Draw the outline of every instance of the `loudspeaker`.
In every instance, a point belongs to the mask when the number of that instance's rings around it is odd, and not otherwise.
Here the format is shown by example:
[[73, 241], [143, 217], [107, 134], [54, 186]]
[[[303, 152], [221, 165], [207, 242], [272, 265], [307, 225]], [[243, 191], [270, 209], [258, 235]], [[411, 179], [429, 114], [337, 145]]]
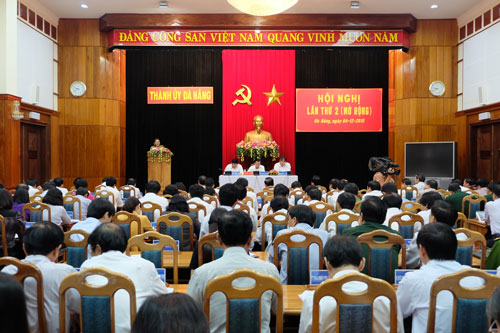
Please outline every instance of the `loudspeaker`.
[[39, 86], [37, 85], [32, 85], [31, 90], [31, 103], [34, 105], [38, 105], [39, 103]]
[[479, 104], [482, 105], [486, 105], [487, 103], [487, 87], [483, 85], [478, 88], [479, 96]]

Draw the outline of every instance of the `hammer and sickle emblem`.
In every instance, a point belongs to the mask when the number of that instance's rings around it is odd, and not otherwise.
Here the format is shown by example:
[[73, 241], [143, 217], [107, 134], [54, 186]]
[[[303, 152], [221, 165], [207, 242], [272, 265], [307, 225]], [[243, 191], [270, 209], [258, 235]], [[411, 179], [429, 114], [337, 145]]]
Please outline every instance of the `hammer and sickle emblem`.
[[[235, 99], [232, 103], [233, 107], [234, 106], [238, 103], [252, 105], [252, 104], [250, 101], [252, 94], [251, 89], [247, 86], [242, 84], [241, 86], [244, 87], [240, 89], [234, 94], [237, 96], [242, 97], [242, 99]], [[247, 95], [243, 94], [245, 90], [249, 91]]]

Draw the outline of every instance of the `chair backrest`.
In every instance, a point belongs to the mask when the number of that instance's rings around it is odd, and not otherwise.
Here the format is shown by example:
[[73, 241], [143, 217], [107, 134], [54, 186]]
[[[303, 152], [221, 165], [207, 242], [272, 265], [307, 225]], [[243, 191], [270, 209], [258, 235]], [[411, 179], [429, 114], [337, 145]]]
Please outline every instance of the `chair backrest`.
[[295, 200], [294, 204], [297, 204], [298, 200], [303, 198], [305, 196], [305, 192], [303, 190], [299, 189], [296, 189], [290, 192], [290, 196], [293, 196]]
[[325, 201], [328, 203], [329, 199], [332, 195], [334, 195], [335, 192], [339, 192], [336, 190], [332, 190], [326, 193]]
[[450, 195], [450, 192], [446, 190], [442, 189], [438, 189], [437, 192], [441, 195], [443, 199]]
[[283, 212], [278, 212], [266, 215], [263, 219], [262, 224], [262, 236], [261, 240], [262, 244], [262, 251], [265, 251], [267, 238], [266, 236], [265, 229], [266, 223], [271, 223], [271, 239], [274, 239], [279, 231], [287, 228], [287, 226], [289, 219], [289, 215]]
[[96, 190], [95, 194], [95, 198], [107, 198], [114, 206], [115, 204], [115, 196], [113, 192], [103, 189], [99, 189], [101, 190]]
[[218, 206], [218, 201], [216, 196], [213, 196], [206, 194], [203, 195], [203, 200], [210, 204], [215, 208], [219, 207]]
[[481, 210], [481, 205], [485, 205], [487, 201], [487, 199], [483, 196], [481, 196], [476, 193], [477, 194], [472, 194], [467, 196], [462, 199], [462, 213], [463, 211], [465, 215], [466, 213], [467, 218], [472, 219], [476, 218], [476, 212]]
[[[44, 216], [48, 216], [47, 222], [51, 220], [51, 212], [50, 208], [47, 204], [39, 202], [31, 202], [26, 204], [23, 207], [23, 216], [26, 220], [26, 211], [29, 211], [30, 222], [38, 222], [42, 221]], [[44, 214], [44, 212], [47, 212], [47, 215]]]
[[360, 213], [361, 211], [361, 206], [363, 202], [364, 201], [358, 201], [357, 203], [356, 201], [353, 211], [356, 213]]
[[95, 193], [96, 193], [102, 189], [105, 189], [106, 187], [106, 185], [104, 184], [99, 184], [101, 185], [97, 185], [95, 188]]
[[[136, 293], [134, 284], [126, 275], [114, 272], [102, 267], [100, 268], [91, 268], [68, 275], [61, 283], [59, 291], [59, 327], [66, 328], [66, 299], [65, 295], [67, 290], [73, 288], [79, 292], [81, 301], [80, 326], [82, 332], [114, 332], [116, 315], [114, 311], [115, 293], [120, 290], [125, 290], [129, 294], [130, 308], [130, 324], [132, 327], [136, 312]], [[98, 275], [106, 278], [107, 282], [105, 285], [92, 285], [85, 280], [91, 275]]]
[[[81, 267], [81, 264], [86, 260], [88, 256], [87, 245], [90, 234], [82, 230], [75, 229], [64, 233], [64, 242], [66, 246], [66, 260], [67, 264], [77, 268]], [[73, 235], [80, 235], [84, 238], [78, 241], [72, 240], [71, 237]]]
[[367, 189], [360, 189], [358, 192], [358, 197], [360, 198], [367, 193]]
[[407, 202], [403, 202], [401, 206], [402, 211], [416, 214], [420, 211], [422, 210], [422, 206], [418, 203], [411, 201], [405, 201]]
[[71, 211], [73, 214], [73, 219], [75, 219], [82, 220], [81, 205], [81, 201], [78, 197], [70, 195], [69, 192], [68, 193], [63, 199], [63, 205], [66, 211]]
[[199, 220], [201, 221], [207, 214], [206, 208], [204, 205], [194, 202], [189, 202], [188, 204], [189, 208], [189, 212], [193, 212], [197, 214]]
[[393, 247], [397, 245], [401, 246], [401, 263], [402, 269], [406, 269], [406, 247], [404, 239], [399, 235], [383, 230], [376, 230], [371, 232], [359, 235], [357, 239], [360, 244], [368, 247], [368, 252], [364, 253], [366, 261], [365, 267], [367, 274], [373, 277], [382, 279], [392, 284], [394, 280], [394, 269], [398, 267], [397, 258], [393, 258], [392, 251]]
[[135, 189], [128, 185], [124, 185], [119, 188], [119, 192], [120, 191], [123, 193], [122, 196], [125, 200], [126, 199], [132, 196], [135, 196]]
[[393, 216], [389, 219], [389, 228], [392, 223], [397, 223], [399, 228], [399, 232], [400, 232], [404, 239], [413, 239], [415, 232], [415, 224], [419, 222], [422, 228], [424, 225], [424, 220], [422, 216], [409, 212], [405, 211], [401, 213]]
[[222, 246], [217, 239], [218, 232], [212, 232], [214, 233], [207, 234], [202, 237], [198, 243], [198, 267], [202, 266], [205, 262], [204, 261], [204, 249], [210, 248], [211, 256], [211, 261], [215, 260], [223, 256], [223, 251]]
[[274, 197], [273, 195], [267, 195], [269, 196], [265, 196], [262, 202], [262, 205], [264, 205], [271, 202]]
[[187, 215], [176, 212], [172, 212], [165, 215], [161, 215], [157, 222], [157, 232], [168, 235], [179, 241], [181, 245], [181, 248], [183, 248], [184, 240], [183, 225], [188, 223], [189, 229], [189, 241], [190, 249], [193, 250], [193, 226], [192, 219]]
[[456, 261], [464, 265], [472, 266], [472, 259], [475, 245], [479, 244], [481, 248], [481, 255], [480, 268], [483, 269], [485, 268], [486, 256], [486, 250], [487, 248], [485, 236], [479, 232], [473, 231], [469, 229], [463, 228], [458, 228], [454, 230], [455, 234], [465, 234], [468, 238], [465, 240], [457, 240]]
[[[377, 279], [358, 273], [349, 273], [341, 277], [327, 280], [320, 284], [314, 293], [312, 315], [312, 332], [318, 333], [320, 324], [319, 321], [319, 306], [320, 302], [323, 297], [333, 297], [337, 303], [336, 318], [336, 332], [371, 332], [373, 325], [373, 303], [377, 297], [385, 296], [390, 302], [390, 332], [393, 333], [397, 332], [397, 301], [396, 294], [393, 287], [385, 281]], [[346, 284], [355, 281], [367, 284], [367, 289], [361, 292], [355, 293], [348, 293], [341, 288]]]
[[0, 215], [1, 239], [2, 242], [3, 256], [6, 257], [8, 256], [8, 250], [6, 236], [6, 228], [4, 216]]
[[247, 191], [254, 192], [254, 189], [251, 187], [247, 186]]
[[[204, 300], [204, 311], [207, 317], [210, 318], [210, 298], [215, 292], [219, 292], [223, 293], [227, 300], [226, 313], [226, 332], [259, 332], [261, 325], [261, 298], [263, 293], [267, 291], [273, 291], [277, 296], [276, 327], [276, 332], [282, 332], [283, 328], [283, 290], [281, 284], [276, 278], [266, 274], [262, 274], [249, 269], [239, 269], [229, 274], [221, 275], [215, 278], [208, 283], [205, 289]], [[256, 283], [252, 286], [246, 287], [235, 287], [232, 282], [241, 278], [253, 279]], [[212, 309], [216, 311], [221, 311], [221, 309]]]
[[189, 199], [189, 195], [188, 192], [179, 189], [179, 191], [178, 189], [179, 195], [183, 196], [187, 201]]
[[351, 227], [352, 223], [359, 221], [360, 216], [358, 215], [343, 211], [339, 211], [339, 212], [334, 213], [327, 216], [325, 222], [325, 230], [328, 231], [330, 222], [335, 222], [336, 226], [336, 230], [335, 234], [342, 234], [344, 230], [350, 227]]
[[[427, 332], [432, 333], [435, 331], [436, 303], [438, 293], [444, 290], [450, 291], [453, 296], [453, 305], [452, 332], [488, 332], [489, 320], [486, 311], [486, 304], [493, 292], [500, 284], [500, 277], [477, 269], [466, 269], [455, 273], [444, 275], [435, 280], [431, 288], [430, 297]], [[460, 281], [464, 278], [473, 276], [478, 277], [484, 280], [484, 284], [478, 287], [470, 288], [461, 285]]]
[[[279, 255], [278, 248], [279, 244], [284, 243], [287, 247], [287, 284], [303, 285], [309, 283], [309, 266], [309, 249], [312, 244], [317, 244], [319, 249], [319, 269], [322, 269], [323, 265], [322, 255], [323, 243], [319, 236], [305, 232], [299, 229], [296, 229], [290, 232], [286, 232], [281, 234], [276, 237], [273, 243], [273, 247], [274, 253], [273, 262], [276, 267], [279, 267], [278, 260]], [[302, 236], [303, 240], [299, 241], [294, 240], [291, 238], [298, 235]]]
[[2, 257], [0, 260], [0, 266], [6, 265], [4, 266], [12, 265], [17, 268], [17, 273], [13, 275], [23, 286], [26, 278], [31, 277], [36, 281], [36, 293], [37, 305], [38, 327], [40, 333], [44, 333], [47, 332], [47, 328], [46, 321], [44, 303], [44, 298], [43, 279], [41, 271], [34, 265], [30, 263], [24, 262], [16, 258], [12, 257]]
[[243, 203], [255, 209], [256, 209], [258, 208], [254, 207], [254, 202], [252, 198], [248, 196], [246, 197], [242, 200], [240, 201]]
[[403, 187], [401, 191], [401, 196], [407, 199], [408, 200], [412, 200], [412, 199], [417, 197], [418, 195], [418, 190], [415, 186], [409, 185], [404, 187]]
[[[141, 257], [152, 262], [156, 268], [160, 268], [164, 267], [163, 256], [164, 249], [167, 245], [173, 249], [173, 276], [174, 284], [178, 283], [178, 250], [176, 241], [171, 237], [167, 235], [164, 235], [154, 231], [150, 231], [130, 238], [127, 245], [126, 254], [130, 256], [132, 246], [133, 247], [137, 247], [141, 253]], [[145, 242], [152, 239], [158, 240], [158, 242], [156, 243]]]
[[250, 210], [249, 206], [245, 204], [240, 201], [237, 201], [233, 206], [234, 209], [239, 210], [245, 212], [250, 216]]
[[465, 223], [467, 220], [466, 216], [463, 213], [459, 212], [458, 211], [458, 215], [455, 226], [457, 227], [455, 228], [461, 228], [465, 227]]
[[44, 197], [40, 194], [43, 192], [38, 192], [40, 193], [37, 193], [30, 197], [30, 202], [42, 202], [43, 198]]
[[317, 187], [321, 192], [322, 194], [326, 194], [328, 191], [326, 187], [319, 185], [317, 185]]
[[169, 203], [172, 198], [172, 195], [170, 194], [165, 194], [161, 196], [165, 198], [169, 201]]
[[136, 224], [137, 228], [137, 233], [140, 233], [142, 229], [141, 228], [141, 222], [140, 217], [132, 213], [129, 213], [125, 211], [120, 211], [115, 214], [112, 218], [112, 222], [119, 225], [119, 226], [123, 228], [126, 233], [128, 238], [132, 236], [131, 232], [131, 228], [133, 224]]
[[143, 215], [147, 216], [151, 223], [156, 222], [157, 222], [162, 213], [162, 209], [160, 205], [149, 201], [146, 201], [141, 203], [142, 216]]
[[316, 218], [314, 226], [315, 228], [319, 228], [319, 227], [325, 218], [329, 211], [331, 213], [335, 212], [334, 208], [330, 205], [326, 203], [322, 202], [317, 202], [310, 205], [309, 206], [315, 213]]

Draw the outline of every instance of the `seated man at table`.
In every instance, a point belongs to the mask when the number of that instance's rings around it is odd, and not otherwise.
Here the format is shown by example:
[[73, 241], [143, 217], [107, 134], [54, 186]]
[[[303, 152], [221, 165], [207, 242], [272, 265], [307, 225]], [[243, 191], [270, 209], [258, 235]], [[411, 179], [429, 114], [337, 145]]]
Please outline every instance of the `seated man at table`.
[[[359, 215], [353, 211], [356, 201], [356, 197], [352, 193], [344, 192], [338, 196], [337, 203], [337, 208], [339, 213], [341, 212]], [[336, 225], [334, 221], [330, 221], [328, 225], [328, 233], [333, 237], [336, 233]], [[320, 230], [325, 230], [325, 226], [327, 215], [319, 227]], [[360, 224], [357, 222], [353, 222], [352, 228]]]
[[[219, 193], [220, 203], [220, 207], [229, 211], [232, 210], [234, 205], [238, 199], [240, 192], [237, 187], [233, 184], [226, 184], [221, 187]], [[205, 235], [209, 233], [209, 228], [210, 214], [208, 214], [201, 223], [200, 230], [200, 234], [199, 239]]]
[[238, 159], [234, 158], [233, 158], [230, 164], [229, 164], [225, 167], [224, 172], [239, 173], [241, 176], [243, 173], [243, 168], [239, 163]]
[[275, 164], [273, 169], [276, 171], [281, 172], [287, 172], [291, 171], [291, 167], [290, 163], [286, 162], [286, 157], [282, 156], [281, 155], [279, 162]]
[[160, 205], [162, 212], [164, 212], [168, 206], [169, 203], [167, 199], [158, 195], [158, 194], [161, 190], [161, 186], [159, 182], [154, 180], [150, 181], [146, 184], [145, 189], [146, 194], [140, 199], [141, 204], [145, 202], [150, 202], [155, 203]]
[[201, 221], [204, 217], [212, 212], [214, 208], [212, 205], [208, 203], [203, 200], [203, 197], [205, 190], [203, 186], [198, 184], [194, 184], [189, 187], [189, 193], [191, 198], [187, 201], [188, 205], [190, 203], [195, 203], [204, 206], [207, 214], [203, 214], [202, 210], [201, 209], [198, 213], [198, 220]]
[[308, 206], [318, 202], [321, 202], [322, 194], [320, 190], [315, 186], [308, 186], [306, 189], [304, 197], [302, 203], [298, 202], [298, 204], [302, 204]]
[[[336, 235], [327, 242], [323, 250], [323, 258], [330, 278], [339, 278], [350, 273], [360, 273], [363, 269], [365, 265], [365, 259], [363, 256], [361, 247], [357, 241], [353, 238], [348, 236]], [[325, 297], [320, 300], [319, 329], [320, 332], [336, 332], [336, 319], [337, 303], [334, 298]], [[377, 297], [373, 304], [373, 332], [390, 332], [390, 303], [387, 298]], [[308, 290], [299, 295], [303, 302], [303, 306], [301, 311], [299, 332], [303, 333], [312, 331], [312, 314], [314, 291]], [[365, 290], [365, 284], [358, 282], [347, 282], [342, 289], [346, 292], [351, 293], [357, 293]], [[398, 332], [404, 332], [403, 319], [399, 305], [397, 314]]]
[[[274, 187], [273, 192], [273, 197], [275, 197], [279, 195], [282, 196], [286, 197], [288, 200], [289, 194], [289, 188], [283, 184], [278, 184]], [[269, 213], [270, 203], [271, 202], [268, 202], [262, 207], [260, 221], [262, 223], [264, 217]]]
[[[313, 227], [315, 220], [315, 214], [309, 206], [301, 205], [297, 205], [292, 207], [289, 211], [290, 220], [289, 220], [287, 229], [281, 230], [276, 234], [276, 238], [280, 235], [297, 229], [320, 237], [324, 246], [329, 238], [329, 234], [324, 230], [316, 229]], [[287, 246], [282, 242], [278, 247], [278, 262], [281, 262], [280, 279], [282, 284], [287, 284]], [[309, 248], [309, 269], [319, 269], [318, 254], [319, 249], [316, 244], [312, 244]], [[274, 253], [274, 248], [269, 246], [269, 261], [273, 263]], [[297, 241], [301, 241], [304, 237], [300, 235], [292, 236], [292, 240]]]
[[262, 164], [261, 166], [261, 161], [257, 159], [254, 163], [253, 166], [252, 164], [248, 170], [250, 172], [254, 172], [258, 171], [259, 172], [264, 172], [265, 170], [265, 168]]
[[[71, 230], [81, 230], [91, 234], [97, 227], [103, 223], [112, 221], [112, 218], [115, 213], [114, 205], [106, 198], [98, 198], [91, 202], [88, 208], [87, 217], [84, 221], [80, 221], [72, 226]], [[83, 240], [83, 236], [79, 234], [75, 234], [70, 236], [73, 241], [79, 241]]]
[[[233, 210], [222, 215], [218, 221], [218, 237], [224, 251], [222, 257], [209, 263], [203, 265], [195, 270], [189, 282], [187, 293], [201, 306], [203, 306], [205, 290], [208, 282], [221, 275], [231, 273], [238, 269], [245, 268], [251, 269], [260, 273], [268, 274], [279, 280], [278, 271], [274, 265], [248, 255], [248, 251], [252, 240], [252, 223], [248, 215], [240, 211]], [[226, 297], [220, 293], [216, 293], [212, 295], [210, 302], [210, 332], [226, 332]], [[271, 308], [276, 312], [277, 299], [275, 294], [270, 291], [266, 291], [261, 298], [261, 327], [260, 332], [270, 332], [270, 316]], [[233, 282], [238, 287], [243, 288], [254, 283], [247, 280], [240, 280]]]
[[[417, 238], [418, 252], [423, 265], [420, 269], [406, 274], [400, 282], [397, 292], [397, 299], [405, 318], [412, 316], [412, 332], [426, 332], [428, 318], [431, 288], [436, 279], [446, 274], [455, 273], [461, 270], [471, 268], [455, 261], [457, 246], [457, 237], [451, 228], [443, 223], [431, 223], [424, 226], [419, 233]], [[437, 298], [435, 332], [451, 332], [453, 312], [453, 295], [448, 291], [442, 291]], [[462, 279], [461, 284], [468, 288], [480, 287], [482, 279], [476, 278]]]
[[[139, 310], [144, 301], [149, 297], [169, 293], [165, 283], [161, 281], [160, 277], [153, 263], [138, 256], [128, 256], [124, 253], [126, 249], [128, 240], [125, 232], [119, 225], [112, 223], [103, 223], [93, 231], [88, 240], [88, 244], [91, 246], [92, 257], [84, 262], [81, 266], [81, 270], [92, 268], [102, 267], [114, 272], [120, 273], [126, 275], [134, 284], [136, 295], [136, 306]], [[123, 290], [119, 290], [115, 295], [115, 332], [130, 332], [130, 311], [129, 296], [127, 292]], [[100, 276], [92, 276], [88, 278], [89, 284], [100, 285], [105, 284], [105, 279]]]

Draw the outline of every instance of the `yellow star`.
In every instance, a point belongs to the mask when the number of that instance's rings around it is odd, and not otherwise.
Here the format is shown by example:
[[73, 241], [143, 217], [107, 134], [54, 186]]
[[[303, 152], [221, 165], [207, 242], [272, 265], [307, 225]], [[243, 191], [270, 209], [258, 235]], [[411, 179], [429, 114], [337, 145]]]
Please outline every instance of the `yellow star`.
[[262, 93], [264, 94], [268, 97], [268, 101], [267, 106], [268, 106], [275, 101], [280, 105], [281, 105], [280, 99], [279, 98], [285, 93], [281, 92], [277, 92], [276, 87], [275, 89], [275, 84], [273, 84], [273, 87], [271, 92], [266, 92]]

